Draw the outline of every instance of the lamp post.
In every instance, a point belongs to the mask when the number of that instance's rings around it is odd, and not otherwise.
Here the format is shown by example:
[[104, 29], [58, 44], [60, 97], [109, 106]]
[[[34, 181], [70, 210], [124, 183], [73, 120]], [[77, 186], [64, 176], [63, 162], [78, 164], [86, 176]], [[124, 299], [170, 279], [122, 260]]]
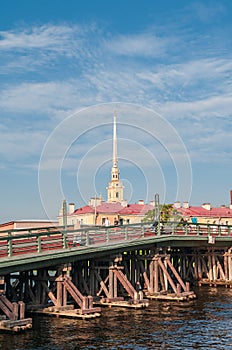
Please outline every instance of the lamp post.
[[67, 204], [65, 199], [64, 198], [62, 205], [62, 212], [63, 220], [63, 224], [65, 231], [67, 228]]
[[96, 193], [95, 195], [94, 208], [94, 224], [96, 227]]
[[155, 195], [155, 219], [158, 223], [157, 228], [157, 234], [160, 235], [160, 210], [159, 195], [157, 192]]

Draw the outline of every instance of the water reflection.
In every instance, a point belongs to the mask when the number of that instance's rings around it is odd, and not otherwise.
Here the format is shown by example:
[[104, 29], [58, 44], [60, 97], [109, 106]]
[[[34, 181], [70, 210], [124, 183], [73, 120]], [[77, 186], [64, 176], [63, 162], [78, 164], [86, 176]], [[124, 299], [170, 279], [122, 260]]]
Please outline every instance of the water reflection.
[[148, 309], [138, 310], [111, 308], [103, 309], [102, 317], [91, 320], [80, 320], [64, 319], [38, 316], [33, 319], [33, 330], [23, 334], [0, 334], [0, 349], [9, 350], [65, 350], [84, 349], [88, 350], [99, 349], [133, 349], [137, 350], [156, 349], [232, 349], [232, 290], [221, 288], [213, 288], [201, 287], [197, 292], [198, 298], [190, 303], [162, 302], [151, 301]]

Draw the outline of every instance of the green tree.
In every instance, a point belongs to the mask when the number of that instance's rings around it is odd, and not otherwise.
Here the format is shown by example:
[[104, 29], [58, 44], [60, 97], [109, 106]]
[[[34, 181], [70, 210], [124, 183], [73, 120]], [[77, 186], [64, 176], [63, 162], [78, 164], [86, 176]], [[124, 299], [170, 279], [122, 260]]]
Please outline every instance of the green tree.
[[[162, 204], [164, 205], [160, 205], [160, 221], [179, 221], [181, 218], [181, 216], [175, 208], [174, 209], [172, 204]], [[156, 216], [156, 212], [155, 208], [151, 210], [150, 210], [147, 212], [145, 218], [141, 221], [144, 222], [153, 222], [158, 218], [154, 217]]]

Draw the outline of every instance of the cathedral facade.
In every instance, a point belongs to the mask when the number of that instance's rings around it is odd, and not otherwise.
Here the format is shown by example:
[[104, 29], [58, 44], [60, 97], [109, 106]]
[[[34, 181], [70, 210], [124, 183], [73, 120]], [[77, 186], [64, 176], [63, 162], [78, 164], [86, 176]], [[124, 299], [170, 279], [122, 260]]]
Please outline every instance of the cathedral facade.
[[[107, 188], [107, 201], [103, 201], [102, 197], [90, 199], [88, 205], [75, 209], [74, 204], [70, 204], [66, 210], [65, 216], [66, 216], [67, 225], [73, 225], [76, 227], [80, 227], [84, 225], [103, 225], [107, 226], [114, 225], [118, 225], [140, 223], [145, 216], [148, 210], [154, 209], [154, 203], [146, 204], [141, 199], [138, 203], [132, 204], [128, 204], [124, 198], [123, 192], [124, 188], [122, 181], [120, 179], [120, 172], [118, 164], [117, 145], [117, 132], [116, 113], [114, 113], [113, 126], [113, 154], [112, 161], [111, 178]], [[59, 225], [64, 225], [64, 215], [63, 206], [58, 217]]]

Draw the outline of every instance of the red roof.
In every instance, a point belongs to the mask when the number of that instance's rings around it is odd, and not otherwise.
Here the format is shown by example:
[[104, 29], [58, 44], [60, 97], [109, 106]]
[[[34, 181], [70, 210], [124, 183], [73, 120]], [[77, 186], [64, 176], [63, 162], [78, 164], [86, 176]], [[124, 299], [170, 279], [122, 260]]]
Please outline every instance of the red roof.
[[91, 206], [86, 205], [86, 206], [76, 209], [71, 215], [84, 214], [90, 213], [94, 213], [94, 208]]
[[124, 215], [144, 215], [150, 210], [154, 209], [154, 206], [147, 204], [128, 204], [127, 206], [122, 209], [119, 213], [119, 214]]
[[[118, 214], [123, 215], [144, 215], [146, 214], [148, 210], [155, 208], [151, 205], [145, 204], [128, 204], [128, 205], [124, 207], [121, 203], [114, 203], [102, 202], [101, 204], [96, 207], [96, 213]], [[86, 205], [86, 206], [77, 209], [70, 215], [90, 214], [94, 213], [95, 209], [93, 206]]]
[[[96, 207], [96, 212], [99, 213], [115, 214], [124, 215], [144, 215], [150, 210], [154, 209], [154, 206], [147, 204], [129, 204], [125, 207], [118, 203], [113, 203], [103, 202], [98, 206]], [[201, 206], [189, 206], [189, 208], [177, 208], [177, 211], [182, 215], [188, 217], [195, 217], [193, 216], [200, 217], [228, 217], [228, 218], [232, 217], [232, 210], [227, 207], [212, 207], [209, 211]], [[89, 214], [93, 214], [95, 210], [93, 206], [86, 205], [86, 206], [77, 209], [70, 215]]]
[[209, 210], [206, 209], [200, 206], [191, 206], [188, 208], [184, 208], [182, 207], [177, 209], [177, 211], [181, 213], [184, 216], [188, 216], [209, 217], [232, 217], [232, 211], [230, 208], [226, 207], [213, 207]]
[[117, 213], [124, 207], [119, 203], [112, 203], [102, 202], [98, 207], [97, 205], [97, 209], [96, 207], [98, 213], [110, 213], [115, 214], [113, 213]]
[[[96, 207], [96, 212], [99, 213], [110, 213], [114, 214], [117, 213], [123, 208], [121, 204], [119, 203], [112, 203], [102, 202], [101, 204]], [[92, 206], [87, 205], [85, 206], [77, 209], [70, 215], [85, 214], [91, 214], [95, 212], [95, 208]]]

